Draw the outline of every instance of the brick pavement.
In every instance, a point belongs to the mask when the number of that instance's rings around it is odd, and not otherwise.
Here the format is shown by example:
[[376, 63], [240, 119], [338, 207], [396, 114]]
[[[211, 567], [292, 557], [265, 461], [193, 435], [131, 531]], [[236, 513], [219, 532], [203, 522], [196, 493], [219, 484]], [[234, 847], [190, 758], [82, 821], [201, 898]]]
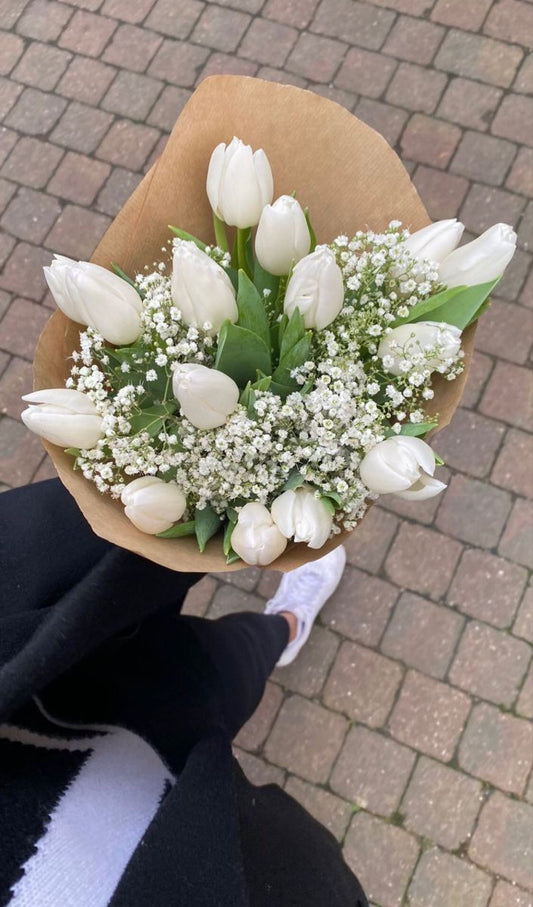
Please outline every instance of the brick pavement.
[[[531, 403], [533, 160], [533, 68], [533, 4], [526, 0], [243, 0], [0, 0], [0, 226], [0, 389], [0, 488], [15, 486], [53, 475], [39, 442], [20, 425], [20, 394], [30, 388], [30, 365], [35, 343], [52, 305], [40, 270], [53, 251], [88, 259], [102, 233], [164, 145], [166, 135], [195, 85], [209, 73], [236, 72], [304, 85], [341, 103], [384, 134], [403, 158], [433, 219], [459, 215], [472, 235], [501, 218], [519, 228], [519, 250], [478, 333], [477, 350], [462, 409], [434, 445], [447, 461], [450, 484], [443, 497], [415, 507], [395, 499], [381, 501], [350, 544], [348, 572], [297, 664], [275, 673], [259, 710], [237, 739], [237, 756], [254, 782], [275, 781], [285, 786], [344, 841], [346, 855], [379, 907], [531, 907], [533, 884], [533, 678], [530, 645], [533, 641], [533, 598], [527, 570], [533, 568]], [[275, 573], [251, 569], [229, 576], [206, 577], [188, 598], [188, 612], [213, 616], [243, 608], [259, 610], [278, 581]]]

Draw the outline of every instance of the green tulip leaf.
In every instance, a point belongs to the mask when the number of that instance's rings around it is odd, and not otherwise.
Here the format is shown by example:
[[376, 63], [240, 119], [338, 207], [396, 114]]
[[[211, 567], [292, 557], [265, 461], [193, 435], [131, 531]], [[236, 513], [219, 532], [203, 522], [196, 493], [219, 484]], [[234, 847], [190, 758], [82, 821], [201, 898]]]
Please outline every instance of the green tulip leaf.
[[262, 298], [263, 296], [263, 290], [270, 290], [269, 300], [274, 301], [276, 300], [279, 288], [280, 278], [271, 274], [263, 268], [256, 258], [254, 266], [253, 281]]
[[286, 321], [280, 341], [280, 363], [284, 358], [288, 356], [292, 349], [306, 334], [303, 318], [298, 308], [296, 308], [289, 320], [285, 314]]
[[332, 498], [328, 496], [321, 496], [320, 499], [321, 502], [325, 507], [331, 516], [333, 516], [338, 508]]
[[393, 323], [392, 327], [424, 320], [429, 320], [454, 325], [462, 330], [470, 323], [478, 318], [484, 305], [500, 278], [490, 282], [469, 287], [465, 286], [450, 288], [424, 300], [412, 307], [407, 317], [397, 320]]
[[229, 376], [236, 382], [239, 387], [244, 388], [249, 380], [253, 382], [256, 378], [258, 369], [266, 375], [271, 375], [271, 361], [269, 349], [260, 336], [245, 328], [226, 320], [222, 325], [219, 335], [215, 367]]
[[112, 262], [111, 265], [115, 273], [134, 288], [143, 300], [145, 296], [145, 293], [141, 291], [135, 281], [126, 274], [116, 263]]
[[227, 512], [228, 520], [224, 530], [223, 547], [223, 552], [226, 557], [232, 552], [231, 541], [231, 537], [237, 521], [237, 515], [235, 512], [235, 519], [231, 519], [229, 515], [229, 509]]
[[209, 504], [201, 510], [196, 510], [195, 515], [195, 532], [197, 539], [199, 549], [203, 554], [208, 540], [218, 532], [221, 527], [222, 521], [222, 517], [217, 513], [213, 509]]
[[290, 474], [283, 487], [283, 491], [294, 490], [300, 487], [305, 482], [305, 478], [298, 471], [292, 470]]
[[160, 533], [157, 533], [157, 537], [162, 538], [178, 538], [196, 534], [195, 533], [195, 521], [188, 522], [184, 522], [178, 523], [166, 530]]
[[[288, 393], [301, 389], [301, 387], [295, 379], [291, 377], [291, 371], [300, 366], [310, 358], [311, 354], [311, 332], [308, 332], [289, 349], [288, 349], [285, 355], [280, 357], [280, 362], [273, 374], [273, 384], [278, 384], [288, 388]], [[285, 335], [286, 338], [290, 328], [290, 324]]]
[[237, 304], [239, 315], [237, 324], [242, 327], [258, 335], [264, 342], [267, 348], [270, 348], [270, 332], [267, 314], [260, 293], [243, 270], [239, 270], [238, 283]]
[[177, 401], [173, 402], [166, 403], [152, 406], [129, 418], [133, 435], [134, 434], [147, 431], [151, 437], [155, 437], [162, 429], [167, 418], [176, 411], [178, 405]]
[[231, 549], [226, 558], [226, 564], [229, 565], [241, 560], [240, 556], [238, 555]]
[[[425, 435], [436, 428], [438, 426], [438, 422], [434, 421], [426, 421], [428, 422], [412, 423], [404, 423], [401, 427], [400, 436], [406, 436], [417, 437]], [[395, 437], [399, 434], [389, 427], [388, 426], [385, 430], [386, 437]]]
[[201, 251], [205, 251], [206, 245], [203, 241], [191, 234], [186, 231], [174, 226], [170, 225], [169, 224], [169, 228], [174, 235], [183, 240], [188, 241], [192, 241]]
[[316, 236], [315, 232], [312, 226], [309, 213], [309, 209], [306, 207], [304, 210], [305, 217], [310, 236], [311, 243], [310, 247], [309, 254], [314, 252], [317, 243]]

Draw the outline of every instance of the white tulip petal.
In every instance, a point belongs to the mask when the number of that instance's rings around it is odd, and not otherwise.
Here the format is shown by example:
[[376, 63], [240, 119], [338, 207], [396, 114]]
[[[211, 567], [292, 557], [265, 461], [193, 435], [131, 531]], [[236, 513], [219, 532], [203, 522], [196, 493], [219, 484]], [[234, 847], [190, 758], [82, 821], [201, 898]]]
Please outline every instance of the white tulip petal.
[[232, 533], [231, 542], [232, 548], [244, 562], [252, 565], [265, 566], [272, 562], [283, 553], [287, 544], [287, 540], [274, 523], [268, 509], [256, 501], [247, 504], [240, 510], [237, 523]]
[[212, 153], [207, 176], [207, 192], [211, 205], [217, 216], [228, 224], [242, 229], [257, 225], [263, 207], [273, 199], [273, 182], [271, 169], [265, 152], [261, 148], [255, 152], [235, 136], [227, 147], [224, 143], [219, 144]]
[[23, 401], [31, 403], [41, 403], [55, 405], [73, 413], [94, 415], [97, 414], [97, 408], [90, 398], [85, 394], [77, 390], [64, 388], [54, 388], [35, 391], [22, 396]]
[[447, 486], [447, 485], [431, 476], [421, 475], [420, 479], [405, 491], [397, 494], [398, 497], [407, 500], [422, 501], [433, 497], [441, 493]]
[[431, 447], [421, 439], [405, 435], [398, 435], [387, 439], [379, 443], [367, 453], [360, 465], [360, 478], [369, 490], [377, 494], [396, 493], [405, 491], [421, 478], [422, 471], [431, 476], [435, 470], [435, 459]]
[[96, 415], [78, 414], [69, 413], [65, 411], [61, 412], [54, 408], [49, 409], [47, 405], [31, 406], [21, 413], [22, 422], [32, 431], [50, 442], [63, 448], [72, 447], [83, 449], [92, 449], [103, 435], [101, 416]]
[[445, 258], [439, 269], [440, 278], [446, 286], [451, 287], [464, 285], [471, 286], [481, 283], [487, 283], [501, 276], [512, 258], [516, 249], [517, 235], [509, 225], [500, 223], [492, 226], [476, 239], [457, 249]]
[[455, 219], [448, 219], [435, 222], [413, 233], [404, 241], [403, 245], [413, 256], [419, 260], [425, 259], [436, 262], [440, 262], [456, 248], [464, 231], [464, 225]]

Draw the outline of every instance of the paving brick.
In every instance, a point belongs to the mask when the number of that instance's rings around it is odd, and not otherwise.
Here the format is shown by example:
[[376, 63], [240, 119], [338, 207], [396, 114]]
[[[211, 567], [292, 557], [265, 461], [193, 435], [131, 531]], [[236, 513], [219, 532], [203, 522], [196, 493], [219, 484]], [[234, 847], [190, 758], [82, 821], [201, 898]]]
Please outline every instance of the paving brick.
[[[94, 12], [98, 10], [102, 3], [102, 0], [69, 0], [69, 4], [72, 6]], [[66, 0], [61, 0], [61, 2], [66, 2]]]
[[202, 66], [209, 54], [209, 50], [195, 45], [169, 40], [165, 40], [159, 49], [150, 66], [148, 71], [150, 75], [163, 79], [168, 82], [175, 83], [183, 87], [189, 87], [193, 86]]
[[192, 40], [200, 44], [225, 52], [231, 52], [236, 50], [250, 22], [250, 16], [238, 11], [208, 5], [204, 10], [193, 31]]
[[453, 478], [444, 496], [436, 521], [438, 528], [445, 533], [477, 546], [491, 548], [497, 544], [511, 507], [511, 500], [508, 493], [491, 487], [479, 481], [458, 475]]
[[0, 118], [4, 119], [7, 113], [12, 109], [23, 90], [23, 87], [12, 82], [6, 78], [0, 77]]
[[466, 131], [463, 137], [451, 164], [451, 171], [472, 179], [479, 179], [487, 183], [500, 186], [504, 181], [516, 152], [516, 147], [512, 143], [486, 135], [481, 135], [477, 132]]
[[190, 34], [204, 7], [204, 3], [198, 2], [198, 0], [180, 0], [179, 4], [171, 0], [158, 0], [150, 13], [144, 24], [148, 27], [175, 38], [185, 38]]
[[307, 697], [314, 697], [320, 693], [338, 649], [339, 641], [335, 635], [320, 627], [315, 627], [304, 648], [294, 663], [286, 667], [277, 669], [272, 677], [286, 688]]
[[71, 54], [49, 45], [38, 43], [31, 43], [14, 71], [13, 76], [16, 80], [39, 88], [44, 91], [49, 91], [53, 89], [64, 72], [71, 59]]
[[0, 421], [0, 481], [12, 487], [18, 487], [28, 483], [42, 458], [43, 448], [40, 439], [35, 435], [31, 433], [19, 422], [4, 416]]
[[235, 748], [234, 753], [240, 765], [250, 782], [255, 785], [260, 786], [267, 784], [275, 784], [282, 786], [285, 779], [285, 774], [279, 767], [272, 765], [256, 756], [238, 748]]
[[76, 202], [83, 205], [91, 205], [110, 172], [110, 166], [85, 156], [69, 151], [64, 158], [49, 184], [48, 189], [53, 194], [70, 201]]
[[370, 650], [350, 642], [344, 642], [341, 646], [334, 665], [330, 673], [323, 695], [325, 704], [336, 710], [344, 712], [351, 718], [373, 727], [379, 727], [384, 724], [390, 711], [402, 677], [402, 670], [398, 664]]
[[492, 890], [492, 878], [464, 859], [446, 853], [436, 848], [431, 848], [422, 855], [409, 889], [409, 907], [486, 907]]
[[480, 407], [482, 412], [494, 417], [499, 418], [512, 424], [530, 431], [533, 429], [533, 423], [531, 403], [533, 399], [533, 375], [528, 370], [509, 363], [498, 362], [482, 399]]
[[261, 569], [256, 567], [247, 567], [249, 568], [240, 569], [232, 573], [220, 573], [213, 575], [222, 582], [232, 585], [249, 592], [253, 591], [256, 587], [261, 576]]
[[418, 111], [429, 114], [435, 110], [446, 85], [447, 77], [441, 73], [409, 63], [401, 63], [387, 91], [387, 100], [413, 111]]
[[[419, 846], [415, 839], [403, 830], [360, 811], [353, 819], [345, 840], [344, 856], [348, 864], [357, 875], [367, 895], [384, 907], [399, 907], [419, 854]], [[375, 856], [384, 854], [388, 855], [385, 860]]]
[[277, 684], [270, 682], [266, 686], [264, 694], [253, 715], [240, 731], [235, 740], [236, 745], [248, 751], [256, 751], [264, 742], [270, 731], [283, 699], [283, 692]]
[[533, 569], [533, 516], [530, 503], [519, 499], [515, 503], [499, 546], [500, 553], [509, 558]]
[[338, 38], [353, 44], [373, 50], [377, 50], [382, 46], [394, 20], [394, 14], [387, 10], [377, 8], [355, 0], [322, 0], [312, 22], [311, 29], [316, 32]]
[[448, 597], [448, 601], [465, 613], [490, 623], [501, 629], [509, 627], [512, 622], [527, 579], [527, 572], [522, 568], [492, 554], [476, 549], [466, 549], [453, 581]]
[[256, 596], [245, 592], [244, 590], [226, 584], [219, 586], [213, 598], [208, 614], [210, 619], [216, 619], [227, 614], [236, 613], [240, 611], [253, 611], [256, 613], [262, 613], [264, 609], [264, 602]]
[[468, 378], [461, 402], [462, 407], [474, 408], [477, 404], [489, 377], [493, 366], [493, 361], [487, 356], [475, 350], [470, 366]]
[[[280, 23], [258, 18], [253, 20], [239, 48], [239, 55], [260, 63], [273, 66], [283, 66], [298, 37], [296, 30]], [[302, 54], [298, 53], [294, 61], [288, 67], [299, 72], [297, 64]], [[321, 49], [328, 59], [329, 54], [325, 46]], [[330, 67], [332, 63], [328, 61], [326, 66]]]
[[13, 250], [16, 242], [14, 238], [10, 236], [5, 233], [0, 233], [0, 268], [5, 263]]
[[119, 115], [138, 121], [144, 121], [153, 106], [163, 87], [160, 81], [135, 72], [122, 71], [117, 76], [101, 103], [103, 108]]
[[[442, 99], [437, 112], [441, 118], [455, 122], [463, 126], [482, 131], [487, 129], [500, 102], [502, 95], [501, 89], [459, 77], [451, 81]], [[478, 173], [475, 178], [480, 178]]]
[[533, 907], [533, 899], [531, 895], [524, 891], [520, 891], [515, 885], [511, 885], [503, 881], [498, 880], [495, 887], [493, 896], [488, 907]]
[[479, 782], [461, 773], [425, 757], [420, 757], [401, 805], [401, 812], [405, 817], [405, 827], [414, 832], [441, 845], [449, 850], [455, 850], [470, 837], [474, 823], [483, 802], [482, 786]]
[[467, 179], [424, 166], [418, 166], [413, 177], [413, 181], [431, 218], [435, 219], [449, 218], [456, 215], [465, 196], [469, 185]]
[[25, 4], [25, 0], [0, 0], [0, 12], [3, 29], [10, 29], [15, 23], [23, 11]]
[[0, 126], [0, 164], [3, 163], [16, 143], [18, 138], [17, 132], [7, 129], [6, 127]]
[[352, 806], [327, 791], [312, 785], [294, 776], [290, 776], [285, 786], [286, 792], [294, 798], [338, 839], [342, 840], [349, 822], [353, 814]]
[[182, 613], [199, 617], [204, 617], [212, 598], [217, 588], [217, 583], [211, 576], [204, 576], [193, 586], [190, 589], [186, 596], [182, 610]]
[[34, 88], [26, 88], [20, 96], [17, 102], [6, 118], [5, 123], [18, 131], [31, 135], [38, 135], [47, 133], [54, 126], [66, 107], [66, 101], [56, 96], [44, 93]]
[[335, 83], [342, 88], [372, 98], [378, 98], [383, 94], [397, 66], [396, 62], [378, 53], [351, 46], [335, 79]]
[[159, 134], [157, 130], [140, 124], [135, 124], [125, 120], [121, 120], [114, 123], [97, 150], [98, 157], [111, 163], [134, 170], [140, 169], [157, 141]]
[[411, 772], [416, 757], [412, 751], [390, 739], [360, 726], [351, 729], [336, 763], [330, 781], [331, 788], [342, 797], [355, 803], [363, 808], [384, 816], [391, 815], [397, 808]]
[[20, 37], [3, 31], [0, 35], [0, 75], [7, 75], [14, 67], [24, 51], [24, 43]]
[[533, 9], [529, 3], [518, 0], [500, 0], [492, 6], [483, 28], [484, 32], [502, 40], [524, 45], [529, 48], [533, 47]]
[[431, 14], [431, 19], [444, 25], [449, 26], [454, 26], [460, 29], [477, 31], [482, 24], [484, 19], [491, 4], [492, 0], [471, 0], [467, 3], [462, 2], [462, 0], [438, 0]]
[[531, 125], [533, 116], [533, 99], [520, 95], [507, 95], [503, 100], [492, 125], [492, 133], [529, 146], [533, 145], [533, 129]]
[[102, 10], [104, 15], [124, 21], [134, 23], [142, 22], [154, 5], [155, 0], [136, 0], [132, 5], [131, 0], [105, 0]]
[[398, 12], [402, 12], [414, 16], [424, 16], [430, 12], [435, 0], [373, 0], [374, 6], [388, 7]]
[[[506, 269], [501, 282], [498, 286], [498, 295], [507, 300], [512, 301], [516, 301], [520, 294], [525, 281], [531, 271], [531, 267], [533, 262], [533, 256], [527, 253], [521, 249], [517, 248], [510, 264]], [[520, 298], [522, 303], [529, 306], [533, 303], [533, 299], [527, 300], [525, 288], [524, 293]]]
[[334, 101], [352, 112], [359, 97], [354, 93], [337, 88], [331, 85], [315, 83], [309, 82], [306, 86], [314, 92], [322, 96]]
[[515, 80], [514, 87], [515, 91], [523, 93], [533, 93], [533, 58], [530, 54], [524, 60]]
[[12, 298], [11, 294], [7, 292], [0, 290], [0, 320], [7, 310], [11, 302]]
[[189, 98], [191, 94], [189, 90], [171, 86], [166, 86], [151, 111], [147, 119], [147, 123], [166, 132], [171, 131], [178, 117]]
[[389, 723], [391, 732], [398, 740], [415, 748], [421, 752], [445, 762], [452, 758], [470, 709], [471, 699], [463, 693], [415, 671], [409, 671], [407, 675], [398, 700]]
[[447, 34], [435, 59], [434, 64], [437, 68], [443, 69], [457, 75], [504, 87], [509, 87], [522, 60], [523, 53], [519, 48], [489, 38], [452, 29]]
[[507, 436], [505, 444], [498, 458], [491, 477], [493, 483], [527, 497], [533, 498], [533, 476], [531, 467], [533, 463], [533, 437], [517, 430], [510, 430]]
[[382, 103], [364, 98], [362, 98], [359, 102], [355, 110], [356, 115], [362, 120], [384, 136], [390, 145], [395, 145], [401, 133], [408, 116], [405, 111]]
[[42, 460], [37, 470], [32, 477], [31, 482], [33, 483], [53, 478], [57, 478], [57, 473], [51, 459], [46, 455]]
[[482, 698], [510, 708], [515, 699], [527, 669], [531, 655], [531, 650], [527, 643], [510, 635], [478, 622], [468, 624], [462, 637], [456, 657], [449, 673], [451, 682]]
[[22, 394], [29, 393], [33, 387], [32, 378], [32, 366], [30, 362], [14, 356], [2, 373], [0, 381], [0, 413], [19, 420], [21, 411], [26, 408], [26, 404], [21, 399]]
[[477, 477], [488, 475], [492, 466], [506, 429], [504, 425], [467, 410], [460, 408], [455, 413], [451, 424], [438, 433], [435, 439], [434, 446], [436, 450], [449, 466]]
[[98, 196], [97, 205], [98, 209], [114, 217], [119, 211], [139, 183], [141, 178], [139, 174], [120, 168], [114, 168], [104, 187]]
[[70, 149], [85, 153], [92, 153], [107, 131], [113, 119], [110, 114], [76, 102], [71, 102], [51, 136], [51, 140]]
[[164, 151], [168, 140], [168, 135], [161, 135], [158, 140], [142, 168], [142, 172], [146, 174], [158, 160]]
[[420, 64], [426, 64], [430, 63], [445, 34], [445, 29], [430, 22], [409, 17], [400, 16], [396, 21], [384, 46], [383, 51], [397, 57]]
[[497, 300], [493, 300], [492, 305], [480, 320], [476, 334], [476, 346], [483, 351], [519, 364], [525, 364], [528, 359], [533, 333], [533, 314], [523, 307]]
[[48, 246], [57, 252], [79, 260], [88, 260], [110, 223], [110, 219], [104, 215], [73, 205], [67, 205], [56, 222], [46, 241]]
[[8, 179], [36, 189], [43, 188], [56, 168], [64, 152], [52, 144], [28, 137], [22, 137], [4, 164], [1, 171], [2, 175]]
[[512, 631], [517, 635], [526, 639], [533, 643], [533, 585], [530, 584], [525, 594], [522, 602]]
[[62, 95], [89, 104], [98, 104], [116, 74], [115, 69], [96, 60], [83, 57], [74, 57], [57, 88], [57, 92]]
[[49, 310], [25, 299], [15, 299], [0, 322], [0, 348], [32, 361], [38, 338], [49, 317]]
[[117, 26], [116, 21], [79, 9], [74, 15], [59, 39], [59, 45], [80, 54], [92, 57], [99, 57]]
[[525, 680], [516, 704], [516, 710], [519, 715], [533, 720], [533, 668], [531, 668]]
[[386, 571], [391, 580], [400, 586], [428, 595], [433, 598], [438, 599], [445, 593], [453, 574], [461, 552], [461, 545], [454, 539], [443, 536], [431, 529], [402, 523], [386, 562]]
[[[17, 23], [16, 29], [18, 33], [26, 37], [42, 41], [55, 41], [74, 11], [63, 3], [50, 0], [33, 0], [27, 7]], [[3, 26], [8, 27], [4, 21]]]
[[469, 849], [469, 856], [477, 863], [490, 869], [515, 883], [529, 888], [533, 887], [532, 869], [533, 863], [533, 807], [512, 800], [498, 792], [494, 792], [484, 807]]
[[[246, 75], [252, 76], [257, 74], [258, 65], [251, 61], [240, 58], [233, 55], [225, 54], [218, 52], [210, 55], [198, 78], [198, 83], [205, 78], [211, 75], [225, 74]], [[258, 76], [262, 78], [294, 84], [294, 80], [298, 81], [297, 77], [282, 70], [264, 68]], [[275, 79], [273, 74], [279, 73], [283, 78]], [[302, 85], [305, 86], [305, 80], [302, 80]]]
[[2, 227], [12, 235], [18, 238], [38, 243], [42, 241], [59, 215], [61, 209], [56, 199], [35, 190], [26, 188], [21, 188], [8, 206], [1, 220]]
[[395, 608], [380, 647], [383, 653], [425, 673], [438, 678], [443, 678], [450, 663], [455, 646], [462, 630], [464, 621], [461, 617], [446, 608], [437, 606], [426, 600], [410, 593], [404, 593]]
[[131, 25], [121, 25], [114, 34], [110, 43], [103, 54], [103, 61], [137, 72], [144, 72], [163, 40], [161, 36], [148, 30]]
[[312, 782], [324, 783], [328, 778], [333, 763], [341, 747], [349, 723], [342, 716], [334, 714], [321, 706], [295, 695], [284, 702], [265, 746], [265, 754], [267, 759]]
[[262, 12], [262, 15], [298, 29], [304, 29], [309, 25], [318, 4], [319, 0], [281, 0], [269, 0]]
[[44, 294], [46, 286], [42, 270], [43, 266], [50, 264], [50, 253], [37, 247], [24, 243], [19, 243], [12, 253], [0, 277], [0, 284], [4, 288], [31, 299], [40, 300]]
[[518, 235], [518, 244], [527, 250], [531, 251], [533, 246], [533, 204], [531, 201], [523, 213], [519, 224]]
[[251, 14], [259, 12], [261, 8], [264, 4], [264, 0], [216, 0], [219, 6], [236, 8], [237, 9], [241, 9]]
[[448, 164], [456, 148], [461, 136], [461, 130], [455, 125], [431, 118], [423, 114], [413, 114], [402, 136], [401, 143], [402, 154], [413, 161], [444, 169]]
[[378, 578], [371, 577], [361, 571], [348, 566], [345, 570], [341, 582], [321, 613], [321, 622], [336, 632], [367, 645], [376, 645], [381, 637], [398, 593], [392, 585]]
[[373, 506], [367, 512], [364, 519], [357, 527], [357, 532], [352, 534], [345, 546], [347, 553], [348, 563], [361, 568], [370, 573], [377, 573], [380, 569], [398, 526], [398, 520], [392, 515], [383, 510], [378, 506]]

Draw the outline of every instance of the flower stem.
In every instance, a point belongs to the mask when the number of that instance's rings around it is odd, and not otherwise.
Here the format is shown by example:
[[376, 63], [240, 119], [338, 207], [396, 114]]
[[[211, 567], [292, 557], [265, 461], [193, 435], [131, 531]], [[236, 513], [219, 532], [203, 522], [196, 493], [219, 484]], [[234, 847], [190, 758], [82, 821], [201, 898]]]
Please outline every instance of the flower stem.
[[251, 278], [251, 275], [246, 256], [246, 244], [250, 234], [250, 228], [237, 228], [237, 258], [238, 268], [244, 270], [247, 276]]
[[225, 252], [229, 251], [228, 250], [228, 244], [225, 226], [224, 222], [215, 214], [213, 214], [213, 218], [215, 237], [217, 246]]

